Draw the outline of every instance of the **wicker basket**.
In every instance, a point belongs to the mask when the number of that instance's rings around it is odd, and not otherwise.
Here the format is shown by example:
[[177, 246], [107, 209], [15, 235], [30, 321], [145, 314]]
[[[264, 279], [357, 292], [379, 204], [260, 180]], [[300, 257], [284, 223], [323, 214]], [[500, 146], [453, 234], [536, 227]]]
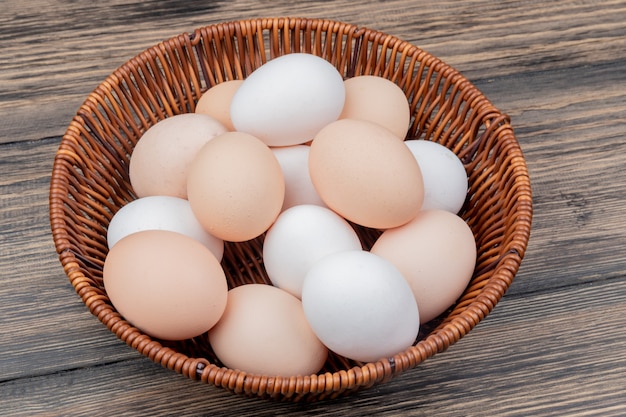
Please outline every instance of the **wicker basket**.
[[[53, 237], [60, 260], [73, 286], [91, 312], [122, 340], [152, 360], [187, 377], [246, 395], [294, 401], [309, 401], [335, 397], [377, 384], [412, 368], [458, 341], [491, 311], [513, 281], [526, 249], [530, 232], [532, 212], [531, 189], [525, 161], [507, 116], [496, 109], [464, 76], [435, 57], [409, 43], [377, 31], [328, 20], [289, 18], [273, 18], [241, 21], [208, 26], [175, 37], [155, 45], [122, 65], [89, 95], [69, 125], [55, 157], [50, 187], [50, 218]], [[470, 193], [460, 215], [468, 222], [477, 239], [478, 257], [473, 279], [457, 303], [439, 318], [423, 326], [415, 345], [391, 358], [372, 363], [359, 363], [331, 354], [323, 370], [314, 375], [284, 377], [248, 374], [221, 366], [204, 337], [173, 343], [153, 339], [127, 323], [112, 306], [102, 285], [102, 267], [107, 252], [106, 229], [115, 211], [135, 198], [128, 177], [129, 156], [141, 134], [158, 121], [175, 114], [192, 112], [202, 92], [225, 80], [242, 79], [269, 59], [293, 52], [306, 52], [321, 56], [333, 64], [345, 78], [365, 74], [378, 75], [394, 81], [405, 91], [413, 115], [408, 137], [436, 141], [453, 150], [462, 159], [469, 175]], [[242, 243], [226, 244], [223, 265], [231, 287], [252, 282], [269, 282], [262, 265], [262, 238]], [[366, 245], [371, 245], [377, 233], [361, 228], [359, 232]]]

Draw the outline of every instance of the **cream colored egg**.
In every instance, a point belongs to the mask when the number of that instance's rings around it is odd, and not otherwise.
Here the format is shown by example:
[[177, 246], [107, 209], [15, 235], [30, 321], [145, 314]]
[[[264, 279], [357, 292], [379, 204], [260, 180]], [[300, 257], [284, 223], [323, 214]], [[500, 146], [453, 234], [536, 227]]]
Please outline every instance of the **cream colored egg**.
[[284, 200], [285, 184], [281, 168], [270, 148], [258, 139], [248, 134], [240, 132], [227, 132], [211, 140], [200, 150], [190, 166], [187, 186], [188, 198], [193, 212], [200, 223], [210, 234], [223, 240], [237, 242], [249, 240], [260, 235], [268, 229], [280, 212]]
[[410, 108], [405, 93], [397, 84], [383, 77], [367, 75], [350, 78], [344, 81], [346, 92], [345, 105], [339, 118], [349, 118], [374, 122], [388, 129], [399, 138], [405, 138], [410, 125]]
[[224, 272], [219, 262], [210, 250], [193, 238], [176, 232], [163, 230], [146, 230], [131, 234], [118, 241], [107, 254], [103, 269], [103, 281], [108, 296], [119, 313], [133, 325], [153, 337], [168, 340], [181, 340], [191, 338], [202, 334], [214, 326], [222, 315], [226, 306], [228, 288]]
[[317, 134], [311, 145], [309, 156], [309, 168], [312, 181], [318, 193], [327, 206], [350, 221], [364, 226], [381, 229], [396, 227], [412, 220], [421, 207], [424, 193], [422, 176], [417, 161], [403, 142], [385, 128], [371, 122], [349, 119], [342, 119], [328, 125]]
[[222, 363], [231, 369], [238, 369], [252, 374], [285, 376], [308, 375], [316, 373], [321, 369], [327, 357], [328, 350], [319, 340], [310, 327], [304, 314], [300, 300], [279, 288], [262, 284], [247, 284], [235, 288], [229, 291], [226, 310], [218, 324], [213, 327], [209, 333], [209, 341], [215, 353]]
[[370, 251], [388, 260], [400, 270], [409, 283], [418, 306], [422, 323], [432, 320], [449, 308], [461, 295], [467, 286], [472, 276], [476, 261], [477, 250], [473, 233], [465, 221], [458, 216], [445, 210], [425, 210], [420, 212], [414, 220], [404, 226], [387, 230], [380, 236]]
[[208, 115], [190, 113], [172, 116], [159, 122], [146, 131], [137, 143], [131, 155], [129, 166], [129, 175], [132, 188], [138, 197], [157, 195], [164, 195], [182, 198], [187, 198], [186, 184], [189, 165], [200, 148], [214, 137], [222, 133], [226, 132], [226, 128], [219, 122]]
[[230, 131], [234, 131], [235, 129], [232, 123], [230, 112], [230, 105], [233, 97], [239, 87], [243, 82], [243, 80], [230, 80], [215, 85], [202, 94], [196, 105], [195, 112], [208, 115], [214, 118], [224, 125]]

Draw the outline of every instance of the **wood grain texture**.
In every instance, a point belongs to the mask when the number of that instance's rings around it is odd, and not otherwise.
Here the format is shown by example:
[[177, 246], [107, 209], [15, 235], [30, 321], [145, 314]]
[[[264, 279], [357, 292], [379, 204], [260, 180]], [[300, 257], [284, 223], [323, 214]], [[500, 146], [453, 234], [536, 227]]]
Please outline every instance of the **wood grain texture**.
[[545, 5], [543, 1], [506, 1], [494, 3], [479, 1], [456, 2], [451, 0], [439, 2], [393, 0], [373, 3], [344, 0], [329, 2], [301, 2], [296, 9], [291, 1], [260, 2], [244, 0], [210, 2], [199, 0], [181, 2], [156, 0], [137, 2], [120, 0], [98, 3], [83, 0], [72, 2], [36, 0], [22, 3], [11, 3], [0, 18], [0, 60], [3, 64], [0, 74], [0, 110], [4, 116], [0, 131], [0, 142], [34, 139], [61, 134], [84, 98], [110, 73], [128, 59], [161, 40], [211, 23], [256, 17], [291, 16], [318, 17], [350, 22], [392, 34], [422, 47], [463, 72], [472, 80], [547, 69], [551, 71], [592, 62], [611, 62], [626, 57], [626, 40], [623, 23], [626, 18], [626, 5], [620, 1], [558, 1]]
[[131, 348], [119, 350], [119, 340], [97, 321], [93, 322], [92, 317], [75, 293], [59, 263], [51, 236], [48, 217], [48, 193], [52, 158], [60, 142], [59, 138], [34, 142], [21, 142], [3, 145], [0, 161], [2, 175], [0, 182], [0, 214], [2, 238], [0, 250], [0, 315], [2, 322], [0, 329], [0, 382], [17, 378], [50, 373], [67, 369], [69, 360], [73, 367], [88, 366], [105, 361], [113, 361], [139, 356]]
[[[0, 414], [9, 416], [178, 415], [275, 415], [554, 416], [626, 416], [626, 330], [622, 324], [626, 308], [626, 179], [624, 171], [626, 148], [626, 4], [621, 1], [448, 1], [434, 2], [401, 0], [358, 2], [345, 0], [303, 2], [296, 7], [289, 1], [148, 1], [72, 2], [35, 0], [28, 2], [1, 2], [0, 29]], [[250, 17], [281, 15], [323, 17], [367, 26], [396, 35], [426, 49], [463, 72], [502, 110], [510, 115], [530, 169], [535, 212], [530, 246], [515, 282], [491, 315], [452, 348], [393, 380], [347, 398], [316, 404], [281, 404], [245, 398], [186, 379], [156, 365], [121, 342], [87, 311], [65, 276], [55, 254], [48, 221], [48, 186], [54, 153], [70, 119], [89, 92], [120, 64], [158, 41], [207, 24]]]
[[[557, 293], [550, 292], [532, 297], [510, 297], [503, 301], [489, 318], [450, 350], [387, 383], [349, 397], [313, 404], [278, 403], [242, 397], [182, 378], [146, 360], [124, 360], [97, 367], [85, 367], [55, 374], [9, 381], [1, 385], [3, 411], [16, 416], [47, 415], [103, 415], [99, 412], [106, 407], [106, 415], [236, 415], [240, 416], [303, 415], [366, 415], [363, 410], [370, 410], [381, 416], [409, 415], [416, 416], [448, 415], [453, 416], [532, 416], [577, 415], [622, 416], [626, 411], [622, 390], [626, 368], [626, 352], [623, 348], [624, 333], [614, 331], [626, 313], [626, 283], [622, 281], [566, 289]], [[601, 299], [603, 308], [596, 308]]]
[[[500, 78], [489, 84], [476, 83], [495, 102], [508, 100], [507, 109], [528, 162], [533, 192], [534, 215], [532, 233], [527, 256], [534, 261], [522, 263], [522, 277], [533, 277], [527, 281], [520, 279], [510, 291], [529, 291], [626, 276], [626, 258], [621, 250], [615, 250], [626, 235], [626, 222], [623, 214], [626, 209], [626, 189], [615, 184], [625, 184], [624, 166], [626, 147], [626, 73], [621, 69], [626, 68], [626, 59], [615, 63], [590, 65], [551, 72], [541, 71]], [[515, 91], [515, 98], [511, 97], [510, 91]]]

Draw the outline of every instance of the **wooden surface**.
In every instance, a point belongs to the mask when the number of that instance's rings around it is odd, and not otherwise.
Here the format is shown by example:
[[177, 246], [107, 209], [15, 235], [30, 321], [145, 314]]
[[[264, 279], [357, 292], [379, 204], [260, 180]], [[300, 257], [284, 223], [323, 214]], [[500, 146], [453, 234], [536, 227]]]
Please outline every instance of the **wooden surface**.
[[[335, 1], [165, 1], [52, 1], [0, 2], [0, 254], [0, 414], [5, 416], [184, 415], [264, 415], [566, 416], [626, 416], [626, 222], [626, 4], [622, 1], [429, 1], [395, 0], [375, 2]], [[502, 110], [511, 116], [531, 174], [535, 211], [532, 236], [524, 262], [513, 285], [494, 311], [454, 347], [395, 379], [346, 398], [312, 404], [286, 404], [245, 398], [184, 378], [151, 362], [118, 340], [85, 308], [64, 274], [55, 253], [48, 221], [48, 189], [53, 157], [69, 120], [87, 95], [119, 65], [160, 40], [212, 23], [251, 17], [283, 15], [330, 18], [385, 31], [420, 46], [461, 71]]]

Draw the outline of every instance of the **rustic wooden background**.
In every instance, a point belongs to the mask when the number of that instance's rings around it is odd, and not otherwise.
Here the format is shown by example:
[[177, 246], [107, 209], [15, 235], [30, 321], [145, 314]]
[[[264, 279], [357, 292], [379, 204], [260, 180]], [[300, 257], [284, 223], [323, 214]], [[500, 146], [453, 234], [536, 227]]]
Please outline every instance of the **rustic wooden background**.
[[[279, 1], [84, 1], [35, 0], [26, 2], [0, 1], [0, 414], [13, 416], [130, 415], [402, 415], [429, 416], [626, 415], [626, 278], [626, 3], [622, 1], [427, 1], [399, 0], [360, 2], [346, 0], [301, 2]], [[527, 160], [533, 187], [535, 213], [529, 250], [513, 285], [492, 314], [452, 348], [392, 381], [343, 399], [313, 404], [286, 404], [245, 398], [186, 379], [153, 363], [122, 343], [87, 311], [64, 274], [55, 253], [48, 221], [48, 187], [53, 157], [67, 124], [86, 96], [115, 68], [156, 42], [207, 24], [246, 18], [290, 15], [340, 20], [384, 31], [416, 44], [460, 70], [502, 110], [510, 115]]]

